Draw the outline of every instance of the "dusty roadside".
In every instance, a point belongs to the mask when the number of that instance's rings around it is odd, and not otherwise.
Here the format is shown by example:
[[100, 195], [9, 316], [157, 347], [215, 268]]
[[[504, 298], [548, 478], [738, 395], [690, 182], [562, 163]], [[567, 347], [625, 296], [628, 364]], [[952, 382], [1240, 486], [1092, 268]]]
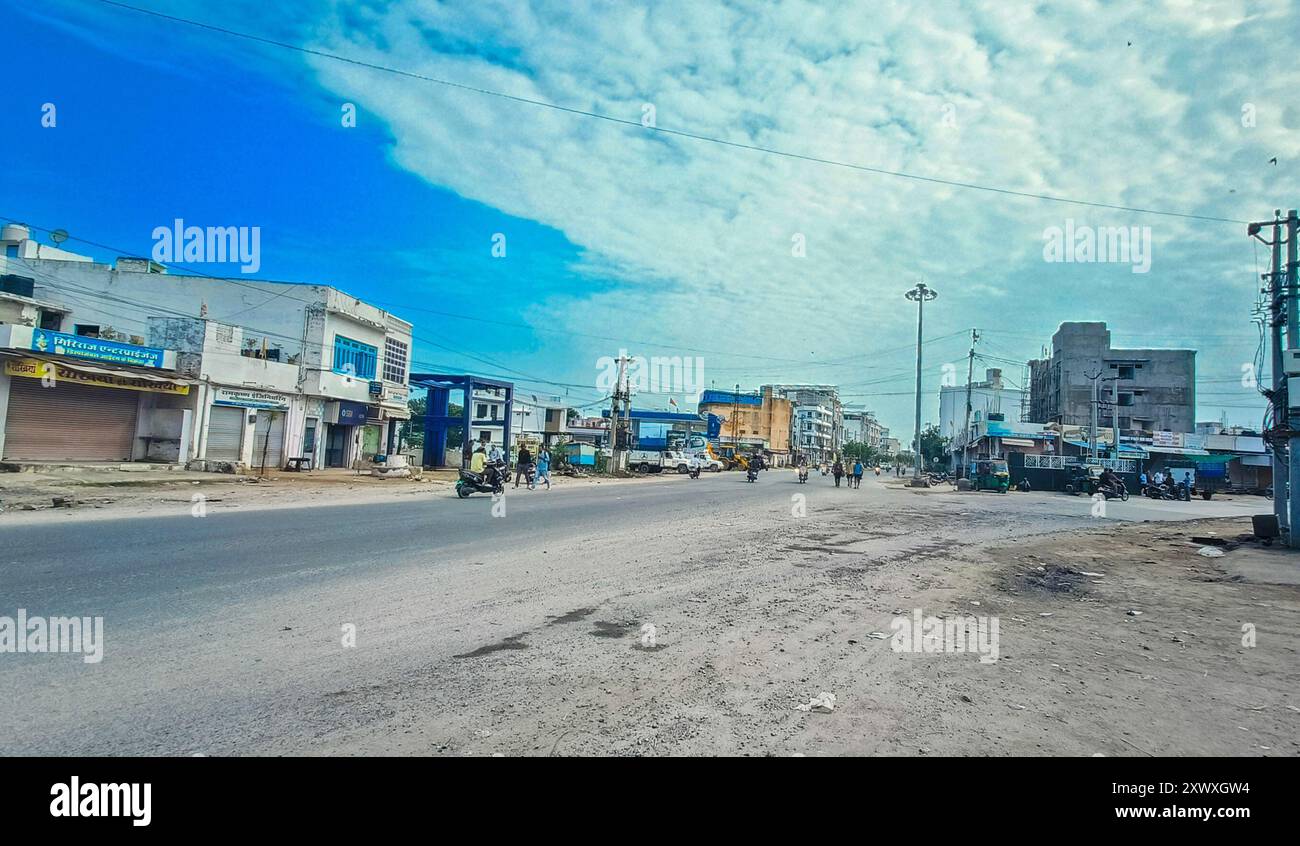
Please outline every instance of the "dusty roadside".
[[[381, 478], [345, 471], [305, 473], [274, 472], [263, 475], [235, 475], [192, 472], [116, 473], [103, 471], [90, 473], [0, 473], [0, 526], [26, 524], [48, 520], [101, 519], [187, 513], [200, 504], [208, 510], [289, 508], [398, 501], [414, 496], [451, 496], [456, 477], [453, 471], [425, 471], [420, 478]], [[561, 490], [600, 484], [637, 484], [675, 478], [674, 474], [619, 478], [591, 476], [571, 477], [555, 473], [552, 478], [552, 489]]]
[[[539, 626], [436, 665], [436, 686], [394, 682], [383, 705], [391, 716], [359, 732], [341, 731], [318, 739], [314, 752], [419, 754], [1060, 755], [1300, 755], [1300, 585], [1286, 582], [1297, 566], [1292, 553], [1234, 550], [1219, 558], [1202, 557], [1189, 538], [1215, 532], [1227, 538], [1249, 530], [1249, 522], [1237, 519], [1121, 525], [1032, 536], [1013, 546], [988, 541], [1001, 527], [964, 546], [942, 537], [918, 544], [914, 527], [935, 515], [907, 504], [870, 527], [848, 508], [828, 521], [770, 538], [737, 538], [724, 550], [699, 551], [667, 567], [661, 555], [646, 558], [647, 578], [622, 581], [607, 601], [584, 604]], [[1001, 624], [998, 661], [982, 664], [977, 653], [931, 654], [893, 651], [890, 623], [919, 609], [927, 616], [995, 615]], [[837, 696], [832, 712], [797, 710], [823, 690]], [[645, 642], [644, 623], [656, 624], [657, 642]], [[1246, 624], [1255, 625], [1254, 647], [1242, 642]]]
[[[994, 669], [963, 656], [912, 656], [893, 676], [919, 671], [935, 685], [925, 693], [949, 718], [929, 723], [908, 715], [900, 726], [920, 750], [966, 755], [974, 750], [1003, 754], [1146, 755], [1300, 755], [1300, 555], [1247, 542], [1234, 549], [1234, 539], [1250, 533], [1250, 520], [1235, 518], [1174, 523], [1138, 523], [1036, 538], [1017, 545], [990, 547], [973, 568], [963, 568], [951, 585], [917, 598], [948, 614], [998, 615], [1001, 625], [1000, 657]], [[1196, 537], [1224, 539], [1223, 556], [1207, 557]]]

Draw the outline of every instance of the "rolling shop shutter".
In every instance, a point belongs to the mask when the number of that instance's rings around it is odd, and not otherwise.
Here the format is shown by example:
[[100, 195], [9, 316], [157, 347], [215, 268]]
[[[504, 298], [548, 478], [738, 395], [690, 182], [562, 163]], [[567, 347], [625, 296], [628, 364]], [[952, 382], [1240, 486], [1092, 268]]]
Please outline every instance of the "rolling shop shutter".
[[285, 414], [259, 409], [256, 414], [257, 418], [255, 428], [251, 466], [261, 468], [265, 454], [265, 468], [279, 468], [283, 466], [282, 453]]
[[240, 450], [246, 415], [244, 408], [213, 406], [210, 411], [206, 451], [206, 460], [236, 463], [240, 460]]
[[38, 379], [14, 378], [10, 380], [9, 406], [5, 424], [4, 458], [26, 460], [79, 461], [130, 461], [134, 442], [139, 393], [135, 391], [76, 384], [62, 381], [53, 387], [46, 387]]

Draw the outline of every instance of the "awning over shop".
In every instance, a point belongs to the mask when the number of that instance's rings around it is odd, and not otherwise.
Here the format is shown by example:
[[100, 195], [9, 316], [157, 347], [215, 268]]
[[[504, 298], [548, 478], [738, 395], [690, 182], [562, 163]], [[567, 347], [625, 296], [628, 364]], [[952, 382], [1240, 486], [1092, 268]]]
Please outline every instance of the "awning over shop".
[[1005, 438], [1006, 437], [1000, 439], [1003, 446], [1012, 446], [1031, 447], [1035, 445], [1035, 443], [1032, 439], [1010, 438]]

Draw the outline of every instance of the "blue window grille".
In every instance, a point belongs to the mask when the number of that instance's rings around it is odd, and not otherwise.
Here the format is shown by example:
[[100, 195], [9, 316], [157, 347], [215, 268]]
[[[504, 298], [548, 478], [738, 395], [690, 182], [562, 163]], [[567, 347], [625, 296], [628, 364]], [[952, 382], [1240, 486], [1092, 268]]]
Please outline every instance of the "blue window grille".
[[377, 348], [336, 334], [334, 349], [333, 372], [352, 376], [362, 379], [371, 379], [375, 376], [377, 361]]

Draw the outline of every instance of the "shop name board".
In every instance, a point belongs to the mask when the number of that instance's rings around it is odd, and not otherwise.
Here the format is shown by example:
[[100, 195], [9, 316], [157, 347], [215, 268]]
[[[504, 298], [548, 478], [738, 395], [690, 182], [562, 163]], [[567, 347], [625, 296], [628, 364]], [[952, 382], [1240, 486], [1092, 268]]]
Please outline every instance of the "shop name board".
[[273, 410], [280, 409], [287, 409], [289, 405], [288, 398], [283, 395], [253, 390], [219, 388], [212, 403], [216, 405]]
[[30, 350], [38, 352], [141, 367], [162, 368], [165, 350], [158, 348], [147, 347], [107, 340], [73, 335], [36, 328], [33, 332]]
[[371, 408], [364, 404], [340, 401], [338, 411], [338, 424], [350, 425], [364, 424], [371, 413]]
[[95, 373], [63, 367], [56, 363], [32, 359], [7, 360], [5, 367], [6, 375], [42, 379], [52, 378], [52, 387], [57, 387], [58, 383], [79, 384], [137, 391], [182, 395], [188, 395], [190, 385], [166, 381], [159, 381], [122, 374]]

